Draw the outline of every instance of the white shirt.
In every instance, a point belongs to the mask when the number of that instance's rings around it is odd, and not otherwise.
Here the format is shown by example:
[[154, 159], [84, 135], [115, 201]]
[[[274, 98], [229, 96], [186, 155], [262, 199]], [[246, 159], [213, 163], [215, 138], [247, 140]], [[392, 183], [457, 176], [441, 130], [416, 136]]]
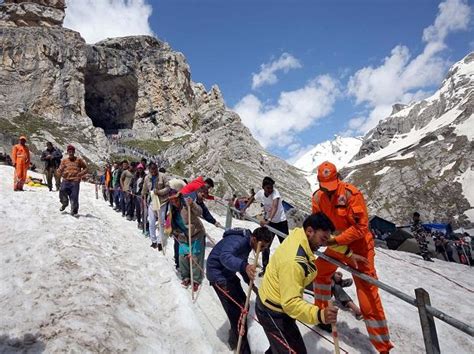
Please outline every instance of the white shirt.
[[266, 219], [270, 216], [270, 212], [272, 208], [273, 201], [276, 199], [279, 199], [277, 206], [277, 210], [274, 216], [270, 222], [275, 223], [286, 221], [286, 217], [282, 203], [281, 197], [277, 189], [274, 188], [272, 193], [267, 197], [265, 195], [263, 189], [259, 190], [255, 195], [254, 199], [259, 202], [263, 204], [265, 219]]

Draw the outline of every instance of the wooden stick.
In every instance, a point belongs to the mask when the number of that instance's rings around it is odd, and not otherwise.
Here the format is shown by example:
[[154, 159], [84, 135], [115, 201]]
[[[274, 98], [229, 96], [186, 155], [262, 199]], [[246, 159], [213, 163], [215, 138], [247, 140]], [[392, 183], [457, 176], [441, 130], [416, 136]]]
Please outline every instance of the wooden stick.
[[191, 223], [191, 205], [187, 203], [188, 219], [188, 232], [189, 252], [190, 272], [191, 285], [192, 291], [192, 299], [194, 302], [194, 288], [193, 269], [192, 248], [192, 244]]
[[[247, 295], [244, 307], [246, 311], [248, 310], [249, 306], [250, 298], [252, 290], [254, 286], [254, 280], [250, 280], [249, 287], [247, 291]], [[243, 336], [241, 335], [242, 329], [243, 328], [239, 328], [239, 337], [236, 352], [238, 354], [240, 354], [241, 345], [242, 345]], [[261, 242], [258, 242], [257, 245], [256, 254], [254, 262], [254, 263], [255, 268], [258, 264], [258, 260], [261, 248]], [[247, 317], [247, 313], [244, 313], [241, 323], [241, 327], [244, 327], [246, 323]]]
[[[333, 341], [334, 341], [334, 353], [336, 354], [340, 354], [340, 350], [338, 334], [336, 325], [337, 324], [333, 323], [331, 325]], [[333, 306], [335, 305], [331, 302], [329, 303]]]

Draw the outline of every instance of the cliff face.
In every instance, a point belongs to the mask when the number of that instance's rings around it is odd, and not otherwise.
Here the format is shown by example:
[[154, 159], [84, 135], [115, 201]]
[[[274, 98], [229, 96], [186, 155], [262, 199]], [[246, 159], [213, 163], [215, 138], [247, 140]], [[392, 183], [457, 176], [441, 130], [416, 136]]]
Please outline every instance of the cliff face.
[[436, 220], [440, 222], [451, 222], [455, 227], [474, 228], [474, 198], [472, 186], [474, 181], [474, 54], [473, 52], [454, 65], [449, 71], [439, 90], [429, 98], [406, 106], [397, 105], [391, 115], [382, 121], [364, 137], [360, 151], [343, 171], [347, 179], [359, 186], [367, 193], [371, 212], [399, 223], [406, 223], [413, 212], [417, 210], [421, 213], [424, 220]]
[[[172, 172], [189, 178], [202, 174], [212, 177], [218, 182], [218, 194], [245, 193], [251, 188], [258, 188], [264, 176], [269, 175], [275, 179], [285, 199], [308, 210], [309, 202], [309, 186], [302, 175], [285, 162], [265, 152], [242, 123], [238, 115], [226, 108], [221, 92], [216, 86], [207, 91], [203, 85], [192, 82], [189, 67], [183, 54], [173, 51], [168, 44], [149, 36], [136, 36], [110, 39], [88, 46], [78, 33], [61, 27], [62, 17], [59, 22], [26, 21], [31, 15], [17, 16], [19, 9], [32, 5], [45, 17], [52, 11], [63, 11], [64, 2], [42, 0], [31, 3], [10, 1], [0, 6], [0, 38], [2, 45], [0, 68], [0, 124], [4, 132], [13, 139], [20, 133], [28, 135], [34, 151], [42, 149], [45, 141], [50, 140], [63, 148], [69, 143], [77, 144], [78, 152], [96, 164], [104, 162], [112, 153], [126, 149], [130, 158], [139, 158], [144, 154], [153, 155]], [[112, 146], [108, 137], [120, 135], [121, 139]]]

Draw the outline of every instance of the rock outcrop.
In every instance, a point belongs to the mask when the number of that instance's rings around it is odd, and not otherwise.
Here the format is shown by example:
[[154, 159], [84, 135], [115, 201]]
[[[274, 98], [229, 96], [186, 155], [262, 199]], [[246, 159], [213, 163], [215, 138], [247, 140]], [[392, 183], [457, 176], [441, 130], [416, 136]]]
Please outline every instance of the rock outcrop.
[[[202, 174], [212, 177], [217, 181], [217, 194], [247, 194], [249, 189], [259, 187], [264, 176], [273, 176], [285, 199], [307, 211], [309, 207], [309, 186], [302, 175], [285, 162], [265, 152], [242, 123], [238, 115], [227, 108], [219, 88], [215, 85], [208, 92], [202, 84], [192, 82], [189, 67], [183, 54], [173, 51], [168, 44], [150, 36], [137, 36], [109, 39], [90, 45], [85, 44], [79, 33], [60, 27], [62, 21], [45, 23], [31, 18], [29, 13], [22, 14], [14, 9], [35, 6], [42, 9], [43, 18], [52, 10], [64, 11], [64, 0], [42, 0], [28, 3], [9, 1], [0, 6], [0, 39], [3, 44], [0, 66], [0, 126], [12, 139], [21, 133], [28, 135], [34, 151], [40, 150], [46, 140], [51, 140], [63, 149], [67, 143], [75, 144], [79, 153], [98, 165], [109, 158], [113, 149], [106, 136], [122, 137], [114, 143], [126, 147], [128, 152], [139, 148], [158, 158], [172, 173], [190, 178]], [[17, 19], [12, 13], [19, 14]]]
[[35, 26], [50, 27], [61, 26], [65, 16], [65, 0], [4, 0], [3, 8], [0, 12], [0, 27], [28, 27]]
[[449, 71], [439, 90], [429, 98], [406, 106], [396, 106], [393, 113], [381, 122], [365, 136], [359, 152], [347, 167], [342, 171], [348, 180], [361, 187], [367, 194], [368, 204], [372, 214], [377, 214], [400, 224], [408, 222], [413, 211], [419, 211], [424, 220], [444, 222], [451, 222], [454, 227], [474, 228], [474, 198], [471, 193], [474, 176], [474, 53], [471, 53], [453, 66]]

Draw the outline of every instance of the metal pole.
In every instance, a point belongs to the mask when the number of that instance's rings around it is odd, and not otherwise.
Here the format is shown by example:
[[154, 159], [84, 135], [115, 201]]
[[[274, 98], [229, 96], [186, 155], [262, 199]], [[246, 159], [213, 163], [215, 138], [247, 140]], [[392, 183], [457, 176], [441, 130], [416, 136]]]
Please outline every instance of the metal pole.
[[416, 288], [415, 291], [418, 309], [426, 351], [427, 354], [439, 354], [440, 350], [436, 328], [434, 319], [432, 315], [428, 312], [426, 306], [430, 304], [430, 298], [428, 292], [422, 288]]
[[[378, 280], [360, 272], [330, 257], [319, 251], [316, 251], [315, 254], [329, 262], [353, 274], [359, 278], [368, 282], [396, 296], [406, 302], [414, 306], [418, 306], [416, 299]], [[433, 316], [471, 336], [474, 337], [474, 327], [471, 326], [427, 304], [426, 307], [427, 312]], [[269, 230], [279, 236], [285, 238], [288, 236], [270, 226], [265, 225]], [[250, 216], [244, 215], [247, 220], [260, 224], [258, 220]], [[230, 207], [231, 211], [235, 208]]]

